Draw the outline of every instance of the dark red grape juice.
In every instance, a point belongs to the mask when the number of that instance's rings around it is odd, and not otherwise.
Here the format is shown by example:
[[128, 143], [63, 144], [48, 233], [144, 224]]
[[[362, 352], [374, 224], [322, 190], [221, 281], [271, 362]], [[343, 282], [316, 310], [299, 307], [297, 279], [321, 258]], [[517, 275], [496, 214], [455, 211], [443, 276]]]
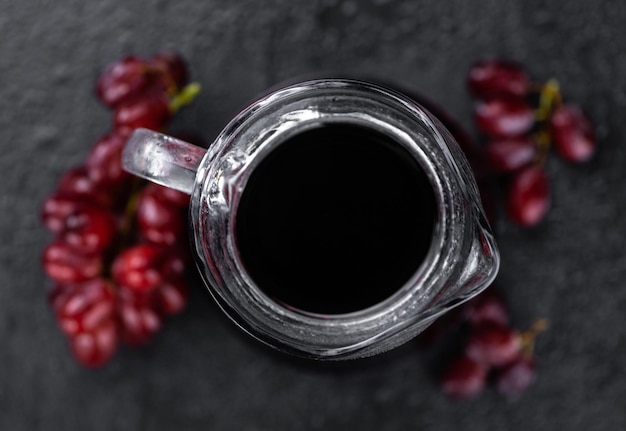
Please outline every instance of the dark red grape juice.
[[276, 302], [307, 312], [322, 314], [350, 313], [370, 307], [388, 298], [400, 289], [419, 268], [430, 248], [437, 211], [435, 194], [425, 171], [409, 152], [388, 136], [360, 126], [337, 124], [320, 127], [299, 133], [281, 144], [263, 159], [251, 174], [236, 212], [235, 233], [241, 260], [247, 272], [258, 287]]

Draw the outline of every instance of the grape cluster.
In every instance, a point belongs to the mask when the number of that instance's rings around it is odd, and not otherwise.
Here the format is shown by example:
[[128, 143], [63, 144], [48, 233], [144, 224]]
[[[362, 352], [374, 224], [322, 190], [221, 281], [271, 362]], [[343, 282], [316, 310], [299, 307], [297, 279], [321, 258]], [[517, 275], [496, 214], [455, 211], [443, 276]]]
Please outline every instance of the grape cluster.
[[[484, 207], [489, 219], [493, 221], [495, 214], [495, 195], [491, 187], [495, 178], [505, 180], [504, 202], [508, 218], [522, 227], [535, 226], [544, 219], [550, 204], [550, 188], [545, 166], [551, 147], [564, 160], [574, 163], [582, 163], [592, 159], [597, 145], [591, 122], [579, 106], [563, 103], [558, 83], [552, 79], [542, 84], [532, 83], [524, 68], [518, 63], [498, 59], [479, 61], [470, 69], [467, 84], [475, 99], [474, 114], [475, 124], [485, 137], [485, 146], [464, 145], [463, 149], [470, 161], [479, 186]], [[443, 373], [441, 387], [444, 393], [454, 398], [469, 398], [478, 394], [491, 382], [502, 395], [518, 396], [533, 382], [536, 372], [533, 348], [536, 335], [547, 327], [545, 319], [539, 319], [529, 330], [521, 332], [510, 324], [507, 309], [501, 296], [493, 286], [478, 297], [436, 321], [420, 338], [429, 344], [455, 329], [462, 339], [460, 353], [449, 362]]]
[[449, 363], [443, 374], [442, 383], [442, 392], [453, 398], [470, 398], [481, 392], [488, 382], [492, 381], [497, 391], [506, 396], [518, 396], [533, 382], [535, 375], [535, 364], [533, 356], [533, 347], [536, 334], [547, 326], [545, 320], [538, 320], [528, 331], [519, 332], [510, 325], [507, 308], [498, 292], [492, 287], [465, 305], [464, 305], [456, 315], [462, 322], [463, 347], [459, 355]]
[[81, 364], [93, 367], [105, 364], [115, 353], [120, 343], [139, 345], [148, 342], [159, 329], [164, 318], [178, 313], [184, 308], [187, 298], [185, 271], [190, 259], [188, 250], [186, 213], [190, 196], [153, 184], [147, 184], [124, 171], [121, 165], [121, 154], [126, 141], [133, 129], [140, 127], [163, 131], [176, 110], [191, 100], [198, 90], [197, 84], [188, 84], [187, 68], [183, 59], [175, 53], [160, 53], [149, 59], [128, 56], [107, 66], [97, 81], [96, 92], [100, 101], [114, 112], [112, 130], [101, 137], [90, 150], [83, 165], [69, 170], [62, 176], [55, 191], [42, 204], [41, 222], [56, 236], [43, 252], [42, 261], [45, 272], [54, 283], [48, 298], [60, 327], [68, 337], [72, 353]]
[[511, 220], [523, 227], [534, 226], [541, 222], [549, 209], [550, 201], [549, 179], [544, 167], [549, 152], [549, 148], [553, 146], [562, 158], [573, 163], [581, 163], [590, 159], [595, 152], [596, 142], [591, 122], [578, 106], [563, 103], [558, 84], [553, 79], [544, 84], [533, 84], [521, 64], [503, 60], [484, 60], [476, 63], [470, 70], [468, 78], [468, 88], [476, 99], [474, 114], [476, 126], [488, 138], [484, 150], [484, 159], [490, 171], [507, 179], [505, 195], [506, 213]]

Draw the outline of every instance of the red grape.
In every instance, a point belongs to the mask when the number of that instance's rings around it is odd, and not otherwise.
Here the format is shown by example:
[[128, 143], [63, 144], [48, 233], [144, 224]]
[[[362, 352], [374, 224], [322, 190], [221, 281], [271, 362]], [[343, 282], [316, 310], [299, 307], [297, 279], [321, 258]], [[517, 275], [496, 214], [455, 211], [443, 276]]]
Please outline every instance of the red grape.
[[514, 358], [520, 352], [521, 346], [521, 340], [518, 333], [509, 327], [491, 322], [485, 322], [473, 328], [469, 336], [465, 349], [465, 353], [467, 357], [483, 365], [493, 365], [497, 366], [506, 364]]
[[60, 193], [56, 193], [46, 198], [42, 206], [41, 218], [44, 225], [53, 233], [59, 233], [65, 229], [66, 225], [66, 221], [69, 216], [77, 212], [79, 209], [89, 205], [83, 201], [80, 197]]
[[167, 97], [164, 94], [155, 92], [147, 95], [130, 100], [118, 106], [114, 114], [114, 123], [116, 127], [143, 128], [154, 130], [160, 130], [164, 128], [171, 118], [172, 114]]
[[82, 332], [70, 337], [70, 345], [74, 356], [82, 365], [90, 367], [98, 367], [103, 365], [111, 359], [117, 349], [118, 343], [117, 325], [115, 324], [115, 320], [111, 319], [89, 332]]
[[162, 71], [165, 76], [164, 80], [170, 80], [174, 85], [176, 91], [188, 83], [188, 70], [187, 65], [183, 58], [178, 53], [170, 52], [163, 52], [157, 54], [152, 58], [151, 63], [152, 66]]
[[148, 185], [142, 191], [138, 202], [137, 213], [138, 224], [144, 238], [150, 242], [157, 244], [172, 245], [186, 237], [187, 221], [185, 216], [179, 208], [170, 204], [159, 197], [159, 186]]
[[42, 261], [44, 269], [49, 277], [55, 281], [61, 283], [80, 283], [97, 277], [102, 272], [102, 261], [101, 256], [97, 254], [89, 255], [77, 251], [70, 245], [62, 239], [58, 239], [46, 247], [43, 254]]
[[493, 99], [491, 100], [478, 102], [475, 108], [475, 121], [478, 128], [488, 135], [495, 137], [513, 137], [520, 136], [530, 131], [534, 123], [534, 112], [526, 102], [512, 99]]
[[524, 97], [528, 90], [529, 84], [528, 76], [521, 65], [514, 62], [503, 60], [484, 60], [475, 64], [470, 70], [468, 78], [468, 87], [475, 97], [485, 99], [504, 96], [517, 97], [519, 98]]
[[496, 293], [494, 288], [489, 288], [478, 296], [466, 304], [464, 308], [464, 313], [467, 320], [474, 325], [478, 325], [484, 322], [490, 322], [502, 325], [506, 325], [509, 319], [506, 307], [500, 295]]
[[186, 282], [180, 279], [177, 280], [167, 281], [158, 287], [155, 292], [155, 300], [159, 311], [164, 315], [174, 315], [179, 313], [185, 307], [188, 296], [188, 291]]
[[511, 362], [498, 370], [496, 377], [496, 388], [501, 394], [512, 397], [521, 394], [534, 381], [536, 373], [534, 358], [523, 355], [520, 355]]
[[550, 201], [549, 185], [547, 175], [542, 168], [534, 166], [530, 166], [516, 173], [513, 177], [507, 191], [507, 213], [512, 220], [521, 226], [528, 227], [538, 224], [545, 216], [549, 207]]
[[513, 137], [493, 140], [489, 142], [485, 148], [485, 156], [490, 166], [497, 172], [513, 172], [531, 163], [536, 158], [537, 150], [535, 143], [530, 139], [526, 137]]
[[162, 262], [163, 254], [162, 249], [158, 246], [146, 244], [139, 244], [131, 247], [125, 250], [117, 256], [112, 265], [112, 273], [114, 280], [122, 286], [141, 292], [149, 291], [157, 287], [163, 280], [160, 266]]
[[149, 186], [153, 186], [154, 190], [153, 191], [154, 195], [161, 199], [165, 202], [172, 205], [185, 210], [188, 208], [190, 197], [188, 194], [166, 187], [161, 186], [156, 184], [152, 184]]
[[161, 327], [161, 319], [154, 308], [153, 299], [152, 295], [145, 293], [140, 293], [123, 288], [120, 291], [118, 307], [118, 312], [122, 337], [125, 343], [132, 345], [141, 345], [147, 343]]
[[133, 56], [127, 56], [107, 66], [98, 79], [96, 86], [96, 92], [100, 100], [107, 106], [111, 108], [116, 108], [119, 104], [139, 95], [145, 90], [149, 83], [145, 62], [137, 57]]
[[488, 369], [484, 365], [464, 356], [452, 362], [445, 371], [442, 382], [442, 392], [447, 395], [454, 398], [461, 399], [471, 398], [481, 392], [485, 386]]
[[87, 169], [83, 165], [69, 170], [62, 176], [57, 188], [57, 192], [69, 196], [74, 196], [85, 202], [97, 204], [106, 207], [111, 207], [115, 201], [115, 197], [109, 193], [106, 189], [94, 183], [89, 176]]
[[126, 186], [133, 177], [122, 168], [121, 157], [123, 149], [131, 129], [121, 129], [107, 134], [100, 138], [92, 148], [86, 160], [86, 167], [90, 179], [96, 184], [101, 184], [106, 186], [120, 189]]
[[60, 293], [54, 293], [52, 303], [60, 325], [64, 332], [71, 336], [81, 332], [90, 332], [94, 330], [104, 322], [112, 318], [114, 314], [115, 304], [115, 291], [112, 283], [100, 278], [80, 284], [70, 285], [57, 285], [54, 289]]
[[550, 124], [552, 137], [556, 148], [559, 154], [565, 159], [572, 162], [583, 162], [588, 160], [593, 156], [596, 147], [596, 143], [593, 129], [589, 120], [582, 110], [578, 107], [573, 105], [565, 105], [556, 109], [550, 118]]
[[159, 262], [160, 266], [160, 270], [163, 280], [171, 281], [180, 279], [184, 274], [187, 268], [187, 264], [191, 259], [190, 252], [188, 247], [168, 247], [163, 249]]
[[116, 221], [111, 213], [104, 209], [91, 206], [86, 206], [69, 215], [65, 221], [65, 228], [62, 235], [66, 242], [78, 251], [88, 254], [98, 253], [102, 252], [112, 245], [117, 231]]

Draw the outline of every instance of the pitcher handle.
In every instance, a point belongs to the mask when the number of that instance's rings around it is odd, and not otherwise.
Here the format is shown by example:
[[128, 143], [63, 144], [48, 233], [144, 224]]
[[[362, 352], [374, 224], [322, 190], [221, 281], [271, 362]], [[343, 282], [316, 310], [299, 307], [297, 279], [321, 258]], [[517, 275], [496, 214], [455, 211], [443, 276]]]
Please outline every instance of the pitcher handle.
[[141, 128], [135, 130], [126, 143], [122, 156], [122, 165], [124, 169], [133, 174], [156, 183], [188, 194], [192, 193], [197, 170], [206, 152], [205, 149], [157, 132]]

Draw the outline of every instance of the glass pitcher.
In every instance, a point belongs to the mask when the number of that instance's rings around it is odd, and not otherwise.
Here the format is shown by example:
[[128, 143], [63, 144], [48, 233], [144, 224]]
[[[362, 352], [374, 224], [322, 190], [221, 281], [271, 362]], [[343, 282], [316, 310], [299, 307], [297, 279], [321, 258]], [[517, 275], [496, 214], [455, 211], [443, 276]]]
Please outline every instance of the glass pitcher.
[[[447, 311], [478, 294], [494, 280], [499, 266], [499, 253], [483, 212], [477, 187], [468, 162], [452, 135], [432, 113], [410, 98], [391, 89], [365, 81], [338, 79], [322, 79], [299, 83], [273, 91], [248, 106], [229, 123], [207, 150], [153, 131], [138, 128], [127, 142], [123, 156], [123, 168], [141, 177], [191, 195], [189, 219], [192, 250], [205, 284], [221, 308], [237, 325], [257, 339], [282, 351], [314, 359], [351, 359], [378, 354], [408, 341]], [[312, 233], [294, 230], [298, 219], [315, 228]]]

